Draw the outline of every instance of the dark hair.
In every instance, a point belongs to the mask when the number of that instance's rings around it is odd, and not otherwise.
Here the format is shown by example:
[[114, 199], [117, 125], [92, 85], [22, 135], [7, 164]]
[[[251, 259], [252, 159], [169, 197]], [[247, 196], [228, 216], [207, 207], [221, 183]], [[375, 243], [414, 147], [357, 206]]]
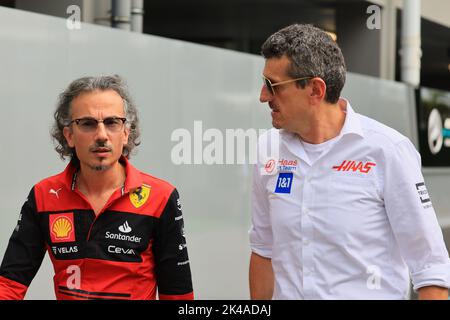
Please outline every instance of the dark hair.
[[324, 31], [311, 25], [299, 24], [294, 24], [280, 30], [273, 34], [266, 40], [262, 46], [262, 54], [266, 59], [275, 58], [279, 58], [285, 55], [289, 58], [291, 62], [288, 71], [288, 75], [294, 78], [309, 76], [319, 77], [323, 79], [327, 86], [325, 100], [329, 103], [336, 103], [338, 100], [343, 87], [345, 83], [346, 73], [346, 68], [344, 58], [340, 49], [336, 42]]
[[85, 77], [73, 81], [64, 92], [59, 95], [57, 106], [54, 116], [55, 121], [51, 130], [51, 135], [55, 142], [55, 149], [63, 160], [68, 156], [74, 161], [79, 161], [72, 147], [70, 148], [63, 134], [64, 127], [69, 126], [71, 119], [71, 103], [76, 97], [83, 93], [98, 90], [104, 91], [109, 90], [113, 90], [119, 94], [122, 98], [124, 103], [124, 112], [127, 120], [126, 124], [130, 131], [128, 141], [124, 147], [122, 153], [125, 157], [129, 158], [132, 150], [140, 144], [139, 138], [140, 134], [139, 123], [136, 106], [132, 100], [125, 83], [123, 79], [117, 75], [111, 76]]

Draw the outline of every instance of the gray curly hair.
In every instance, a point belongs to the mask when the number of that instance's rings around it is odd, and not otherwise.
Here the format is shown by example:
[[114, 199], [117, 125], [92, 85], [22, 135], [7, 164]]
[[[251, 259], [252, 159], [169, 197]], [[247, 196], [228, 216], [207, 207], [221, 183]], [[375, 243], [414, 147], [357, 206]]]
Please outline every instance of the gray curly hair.
[[[340, 48], [326, 32], [316, 27], [306, 24], [294, 24], [280, 30], [269, 37], [262, 46], [262, 54], [265, 59], [274, 58], [279, 58], [285, 55], [291, 60], [290, 66], [288, 69], [288, 75], [294, 78], [309, 76], [319, 77], [323, 79], [327, 86], [325, 100], [330, 103], [336, 103], [338, 100], [346, 79], [346, 68], [344, 58]], [[301, 79], [297, 84], [304, 88], [307, 82]]]
[[59, 96], [56, 110], [54, 113], [54, 123], [51, 129], [51, 135], [55, 143], [55, 149], [63, 161], [66, 157], [70, 157], [72, 161], [78, 161], [75, 150], [69, 146], [63, 134], [64, 127], [69, 126], [71, 119], [71, 103], [76, 97], [83, 93], [98, 90], [104, 91], [109, 90], [113, 90], [121, 96], [124, 102], [124, 106], [125, 116], [127, 120], [126, 124], [130, 131], [129, 135], [128, 142], [124, 147], [122, 153], [125, 157], [129, 158], [133, 149], [140, 144], [139, 138], [140, 134], [139, 122], [138, 118], [137, 109], [129, 93], [124, 80], [118, 75], [110, 76], [85, 77], [74, 80]]

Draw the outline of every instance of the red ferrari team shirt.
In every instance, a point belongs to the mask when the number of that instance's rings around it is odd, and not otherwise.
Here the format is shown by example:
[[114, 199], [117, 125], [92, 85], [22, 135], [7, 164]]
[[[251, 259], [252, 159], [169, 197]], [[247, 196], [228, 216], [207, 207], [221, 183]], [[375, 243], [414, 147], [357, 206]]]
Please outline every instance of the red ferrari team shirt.
[[62, 173], [39, 182], [34, 186], [22, 208], [18, 223], [10, 239], [0, 270], [0, 299], [23, 299], [28, 287], [38, 270], [47, 250], [54, 267], [54, 288], [57, 299], [156, 299], [158, 293], [159, 299], [193, 299], [192, 281], [184, 230], [184, 225], [180, 202], [177, 190], [169, 183], [138, 171], [123, 156], [120, 160], [126, 169], [126, 180], [124, 186], [113, 194], [100, 213], [96, 216], [87, 199], [76, 189], [75, 184], [78, 168], [71, 162]]

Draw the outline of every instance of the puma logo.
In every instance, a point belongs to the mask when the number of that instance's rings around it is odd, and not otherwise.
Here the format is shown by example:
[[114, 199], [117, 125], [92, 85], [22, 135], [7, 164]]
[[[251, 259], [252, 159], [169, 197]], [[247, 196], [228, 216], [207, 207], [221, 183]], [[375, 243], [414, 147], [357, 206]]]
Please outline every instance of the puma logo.
[[57, 198], [58, 200], [59, 198], [58, 192], [63, 189], [61, 188], [60, 188], [55, 191], [54, 189], [50, 189], [49, 193], [52, 194], [54, 194]]

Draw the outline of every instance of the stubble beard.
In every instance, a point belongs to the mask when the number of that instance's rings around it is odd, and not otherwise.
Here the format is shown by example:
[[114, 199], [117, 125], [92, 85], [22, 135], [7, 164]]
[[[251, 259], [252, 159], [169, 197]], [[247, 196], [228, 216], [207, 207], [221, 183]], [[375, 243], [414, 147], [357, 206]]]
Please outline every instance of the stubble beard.
[[91, 169], [98, 172], [101, 171], [105, 171], [111, 167], [112, 166], [106, 165], [93, 165], [95, 166], [90, 166]]
[[[112, 166], [113, 165], [103, 164], [99, 164], [97, 165], [89, 165], [89, 167], [90, 169], [98, 172], [103, 171], [105, 171], [111, 168]], [[99, 160], [101, 161], [104, 159]]]

